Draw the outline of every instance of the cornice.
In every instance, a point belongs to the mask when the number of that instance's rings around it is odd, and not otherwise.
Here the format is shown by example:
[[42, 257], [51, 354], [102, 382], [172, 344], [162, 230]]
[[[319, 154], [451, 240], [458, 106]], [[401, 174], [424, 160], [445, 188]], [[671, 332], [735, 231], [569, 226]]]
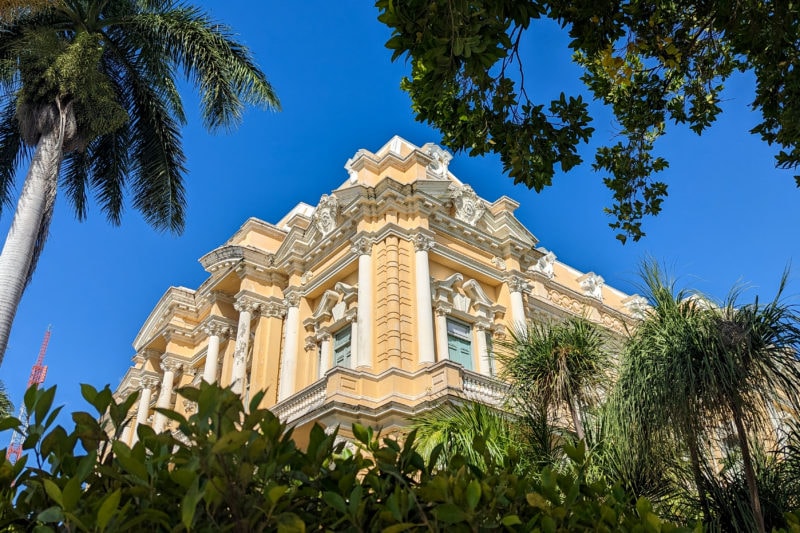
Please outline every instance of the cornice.
[[146, 320], [133, 342], [134, 349], [138, 352], [162, 332], [169, 324], [172, 317], [179, 316], [193, 320], [197, 319], [197, 308], [195, 298], [196, 291], [183, 287], [170, 287], [162, 296]]

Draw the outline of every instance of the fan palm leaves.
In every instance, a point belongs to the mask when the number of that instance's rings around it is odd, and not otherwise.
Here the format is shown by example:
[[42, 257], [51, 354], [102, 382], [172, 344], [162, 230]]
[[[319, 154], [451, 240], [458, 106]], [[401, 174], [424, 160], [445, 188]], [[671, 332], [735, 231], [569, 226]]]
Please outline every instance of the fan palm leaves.
[[738, 304], [739, 291], [734, 290], [724, 304], [719, 306], [686, 291], [678, 291], [657, 265], [647, 262], [642, 271], [651, 305], [646, 317], [630, 339], [623, 358], [616, 396], [619, 402], [617, 411], [627, 425], [636, 428], [648, 439], [658, 439], [660, 434], [671, 434], [679, 437], [689, 453], [695, 483], [702, 510], [707, 519], [711, 515], [701, 457], [703, 436], [724, 424], [732, 423], [735, 428], [750, 496], [750, 506], [758, 531], [765, 531], [748, 434], [768, 431], [768, 411], [775, 402], [783, 402], [797, 409], [800, 405], [800, 369], [797, 358], [800, 335], [795, 309], [780, 300], [787, 276], [784, 276], [776, 297], [768, 303]]
[[554, 323], [529, 323], [512, 329], [508, 339], [500, 343], [501, 351], [498, 355], [504, 366], [504, 377], [512, 383], [515, 393], [528, 400], [545, 406], [553, 419], [560, 408], [567, 410], [579, 439], [585, 439], [583, 408], [588, 405], [596, 404], [608, 384], [610, 359], [606, 346], [606, 339], [599, 328], [584, 318], [572, 317], [562, 322]]
[[58, 188], [62, 189], [79, 220], [85, 217], [90, 193], [113, 225], [120, 222], [126, 193], [131, 195], [133, 205], [155, 229], [181, 232], [185, 222], [184, 159], [179, 130], [186, 120], [175, 77], [182, 74], [199, 89], [204, 126], [211, 130], [224, 130], [238, 125], [247, 104], [276, 109], [279, 103], [271, 86], [245, 47], [235, 40], [229, 27], [218, 23], [197, 7], [168, 0], [62, 0], [27, 3], [5, 2], [0, 27], [0, 209], [11, 204], [16, 168], [32, 155], [11, 228], [0, 256], [0, 363], [4, 353], [16, 309], [45, 242]]

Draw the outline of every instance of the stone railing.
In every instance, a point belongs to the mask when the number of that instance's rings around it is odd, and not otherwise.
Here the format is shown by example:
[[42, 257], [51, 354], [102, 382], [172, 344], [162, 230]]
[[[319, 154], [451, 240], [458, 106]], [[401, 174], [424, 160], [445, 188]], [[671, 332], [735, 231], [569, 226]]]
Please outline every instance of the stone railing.
[[323, 405], [326, 398], [327, 386], [327, 379], [323, 378], [305, 389], [281, 402], [271, 408], [272, 412], [285, 423], [292, 423], [304, 415]]
[[506, 383], [463, 369], [462, 378], [463, 394], [467, 399], [486, 404], [496, 406], [501, 406], [505, 401], [510, 387]]

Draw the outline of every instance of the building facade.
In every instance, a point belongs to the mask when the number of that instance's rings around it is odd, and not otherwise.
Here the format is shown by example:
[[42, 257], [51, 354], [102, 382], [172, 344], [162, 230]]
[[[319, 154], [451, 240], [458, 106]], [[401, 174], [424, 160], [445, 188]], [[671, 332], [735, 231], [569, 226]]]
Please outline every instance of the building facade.
[[176, 388], [204, 380], [231, 386], [246, 399], [255, 391], [266, 390], [262, 405], [297, 427], [298, 438], [314, 422], [348, 431], [353, 421], [390, 431], [404, 426], [410, 416], [457, 397], [499, 406], [506, 392], [492, 354], [492, 343], [515, 323], [579, 314], [620, 335], [643, 311], [644, 299], [628, 296], [604, 284], [601, 276], [576, 270], [558, 261], [512, 214], [519, 204], [506, 196], [489, 203], [447, 170], [451, 155], [433, 143], [418, 147], [396, 136], [375, 153], [360, 149], [345, 165], [350, 177], [337, 189], [321, 196], [316, 206], [300, 203], [275, 225], [252, 217], [224, 244], [199, 259], [209, 276], [197, 289], [171, 286], [159, 301], [134, 340], [135, 356], [116, 393], [121, 396], [140, 390], [136, 412], [122, 439], [135, 440], [137, 424], [148, 424], [158, 431], [169, 428], [169, 421], [153, 410], [163, 406], [190, 415], [194, 404], [175, 393]]

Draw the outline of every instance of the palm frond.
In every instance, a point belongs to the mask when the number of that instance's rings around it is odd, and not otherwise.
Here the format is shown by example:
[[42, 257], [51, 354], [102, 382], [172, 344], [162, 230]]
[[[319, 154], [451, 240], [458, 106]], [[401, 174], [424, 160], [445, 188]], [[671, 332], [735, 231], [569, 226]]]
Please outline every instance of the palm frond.
[[228, 27], [214, 21], [199, 9], [189, 6], [182, 6], [166, 12], [139, 14], [128, 21], [131, 30], [139, 34], [142, 42], [151, 43], [142, 49], [143, 58], [150, 54], [160, 57], [166, 54], [176, 64], [182, 67], [187, 78], [198, 85], [201, 97], [203, 115], [206, 127], [212, 130], [236, 126], [240, 122], [245, 104], [257, 105], [266, 108], [279, 109], [279, 101], [271, 85], [255, 64], [247, 48], [234, 40]]
[[87, 186], [90, 166], [91, 162], [86, 152], [82, 151], [74, 151], [65, 155], [64, 158], [61, 175], [61, 186], [65, 194], [73, 207], [76, 218], [80, 221], [85, 220], [87, 208]]
[[16, 172], [29, 155], [29, 151], [22, 141], [15, 115], [16, 111], [16, 101], [12, 98], [6, 98], [0, 114], [0, 215], [5, 208], [12, 206], [13, 188]]

